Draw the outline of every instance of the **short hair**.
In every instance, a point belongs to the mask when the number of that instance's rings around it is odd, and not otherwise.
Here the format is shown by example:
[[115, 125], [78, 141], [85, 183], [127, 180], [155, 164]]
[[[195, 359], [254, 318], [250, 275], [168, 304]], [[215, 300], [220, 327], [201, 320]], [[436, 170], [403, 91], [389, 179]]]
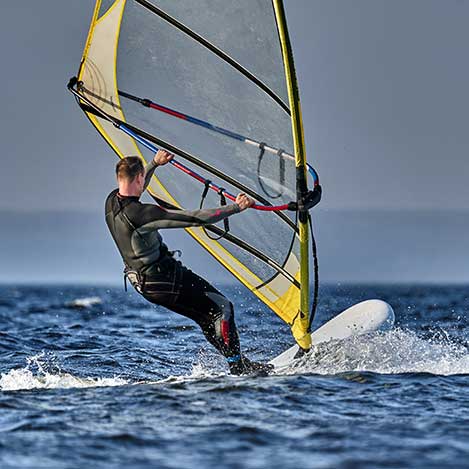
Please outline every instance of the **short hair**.
[[130, 183], [134, 180], [137, 175], [144, 172], [144, 167], [141, 158], [137, 156], [131, 156], [120, 159], [116, 166], [116, 175], [118, 179], [127, 179]]

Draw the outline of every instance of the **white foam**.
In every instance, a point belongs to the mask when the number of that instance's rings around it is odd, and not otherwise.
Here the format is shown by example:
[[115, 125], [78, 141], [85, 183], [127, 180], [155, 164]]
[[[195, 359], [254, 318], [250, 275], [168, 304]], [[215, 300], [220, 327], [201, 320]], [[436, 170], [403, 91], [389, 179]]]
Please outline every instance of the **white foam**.
[[149, 382], [140, 382], [135, 384], [153, 384], [176, 383], [181, 383], [197, 381], [219, 377], [227, 375], [226, 367], [223, 365], [223, 361], [220, 357], [208, 356], [200, 356], [197, 362], [192, 365], [191, 373], [186, 375], [172, 375], [166, 378], [157, 381]]
[[192, 382], [227, 375], [222, 358], [214, 356], [201, 356], [196, 364], [194, 364], [190, 374], [184, 375], [172, 375], [162, 380], [130, 382], [122, 378], [116, 377], [111, 378], [79, 377], [59, 371], [53, 372], [47, 371], [47, 367], [57, 368], [54, 357], [43, 353], [27, 358], [27, 367], [14, 369], [0, 375], [0, 391], [8, 391], [38, 389], [61, 389], [118, 386], [130, 384], [138, 385], [143, 384], [158, 384]]
[[0, 375], [0, 390], [5, 391], [36, 389], [56, 389], [79, 388], [95, 387], [118, 386], [127, 384], [126, 380], [117, 377], [111, 378], [92, 378], [88, 377], [82, 378], [74, 376], [69, 373], [61, 373], [63, 372], [51, 373], [44, 370], [44, 357], [44, 353], [28, 358], [28, 363], [26, 367], [21, 369], [13, 369], [6, 373]]
[[103, 300], [99, 297], [94, 296], [96, 297], [92, 297], [78, 298], [66, 304], [70, 307], [81, 308], [89, 308], [95, 305], [101, 304]]
[[442, 340], [441, 336], [430, 339], [420, 337], [416, 332], [395, 328], [385, 332], [377, 332], [365, 335], [353, 336], [347, 339], [320, 344], [308, 354], [291, 367], [282, 370], [281, 374], [300, 374], [304, 373], [335, 374], [353, 371], [367, 371], [385, 374], [416, 373], [428, 373], [439, 375], [469, 374], [469, 352], [466, 347], [451, 340], [447, 337]]

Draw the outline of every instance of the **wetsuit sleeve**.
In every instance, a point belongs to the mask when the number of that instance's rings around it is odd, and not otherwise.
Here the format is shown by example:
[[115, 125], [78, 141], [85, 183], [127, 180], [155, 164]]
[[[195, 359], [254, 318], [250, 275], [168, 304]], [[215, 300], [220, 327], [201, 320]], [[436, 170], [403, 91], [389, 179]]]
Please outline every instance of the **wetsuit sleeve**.
[[148, 163], [145, 167], [144, 173], [145, 177], [144, 189], [145, 191], [150, 182], [154, 172], [158, 165], [155, 163], [153, 159], [152, 159], [150, 163]]
[[207, 225], [215, 223], [241, 211], [238, 204], [229, 205], [213, 209], [204, 209], [191, 211], [179, 210], [165, 210], [159, 207], [149, 205], [144, 216], [145, 219], [144, 224], [146, 229], [161, 229], [184, 228]]

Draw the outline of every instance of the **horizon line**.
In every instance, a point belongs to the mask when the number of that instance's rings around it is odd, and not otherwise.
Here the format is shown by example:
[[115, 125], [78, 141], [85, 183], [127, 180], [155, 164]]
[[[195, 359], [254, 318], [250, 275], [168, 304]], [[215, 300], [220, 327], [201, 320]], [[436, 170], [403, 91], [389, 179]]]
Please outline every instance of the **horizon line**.
[[[422, 208], [413, 208], [409, 207], [397, 208], [386, 207], [360, 208], [339, 208], [320, 208], [314, 209], [313, 213], [343, 212], [366, 213], [417, 213], [438, 213], [445, 214], [452, 213], [469, 214], [469, 208], [450, 208], [446, 209], [438, 208], [430, 208], [426, 207]], [[76, 208], [70, 209], [66, 208], [44, 209], [39, 209], [17, 208], [18, 209], [4, 208], [0, 207], [0, 213], [12, 215], [13, 214], [68, 214], [75, 213], [102, 214], [105, 210], [95, 209]]]

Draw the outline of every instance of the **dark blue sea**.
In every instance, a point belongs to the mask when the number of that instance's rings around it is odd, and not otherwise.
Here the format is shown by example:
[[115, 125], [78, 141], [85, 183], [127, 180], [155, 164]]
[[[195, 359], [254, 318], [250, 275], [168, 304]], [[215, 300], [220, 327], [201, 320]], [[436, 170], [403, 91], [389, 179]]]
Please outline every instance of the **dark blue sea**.
[[[322, 287], [316, 327], [357, 301], [378, 297], [393, 305], [397, 322], [393, 330], [321, 345], [303, 367], [266, 377], [235, 377], [228, 375], [223, 362], [205, 342], [199, 330], [186, 319], [147, 303], [134, 292], [125, 293], [122, 288], [52, 286], [0, 286], [0, 468], [12, 468], [324, 468], [469, 468], [469, 288], [445, 286], [337, 286]], [[288, 329], [254, 298], [235, 287], [220, 287], [236, 304], [237, 319], [246, 355], [266, 361], [293, 344]]]

